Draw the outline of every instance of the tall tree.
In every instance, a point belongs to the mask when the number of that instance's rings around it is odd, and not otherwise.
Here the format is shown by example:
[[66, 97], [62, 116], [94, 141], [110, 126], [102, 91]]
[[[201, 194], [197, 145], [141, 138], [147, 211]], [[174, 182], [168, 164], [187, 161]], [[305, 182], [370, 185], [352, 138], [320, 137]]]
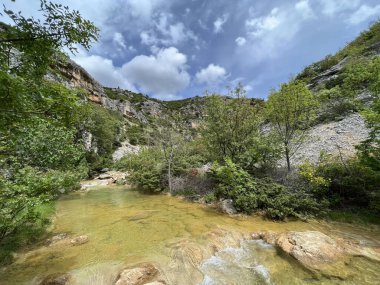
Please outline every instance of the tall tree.
[[174, 168], [177, 160], [178, 160], [182, 153], [185, 141], [183, 136], [180, 131], [177, 127], [181, 120], [179, 114], [174, 114], [168, 118], [161, 118], [158, 122], [158, 124], [155, 136], [158, 144], [162, 151], [165, 164], [165, 167], [167, 171], [167, 177], [169, 192], [172, 193], [173, 188], [172, 183]]
[[266, 106], [267, 116], [272, 125], [273, 128], [282, 141], [288, 172], [291, 168], [290, 157], [294, 155], [302, 143], [305, 137], [306, 131], [314, 117], [317, 103], [313, 95], [304, 82], [294, 80], [287, 84], [282, 84], [280, 89], [278, 92], [272, 91], [268, 99]]
[[230, 91], [227, 97], [217, 94], [212, 94], [207, 97], [206, 115], [204, 124], [202, 127], [203, 136], [207, 146], [214, 159], [222, 160], [226, 157], [230, 157], [233, 161], [241, 154], [247, 150], [253, 143], [256, 136], [258, 136], [260, 120], [258, 108], [255, 109], [254, 102], [246, 97], [246, 92], [242, 86], [238, 85], [235, 89]]
[[263, 101], [256, 99], [251, 99], [246, 97], [246, 92], [243, 87], [239, 84], [235, 89], [231, 90], [227, 96], [213, 94], [207, 97], [206, 115], [202, 128], [202, 137], [211, 159], [221, 162], [228, 157], [235, 163], [239, 164], [246, 169], [253, 169], [254, 165], [267, 163], [275, 156], [273, 140], [267, 140], [262, 131], [263, 118], [262, 114], [263, 106]]

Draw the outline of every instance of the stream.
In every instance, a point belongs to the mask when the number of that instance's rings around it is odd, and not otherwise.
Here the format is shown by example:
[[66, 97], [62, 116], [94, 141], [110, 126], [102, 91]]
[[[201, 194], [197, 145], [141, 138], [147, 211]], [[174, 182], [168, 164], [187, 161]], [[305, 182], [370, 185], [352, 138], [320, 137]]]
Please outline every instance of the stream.
[[380, 268], [378, 263], [359, 257], [353, 258], [346, 267], [339, 269], [347, 271], [347, 279], [317, 277], [299, 265], [296, 261], [260, 240], [249, 240], [250, 234], [254, 232], [270, 230], [278, 232], [316, 230], [333, 237], [349, 238], [362, 243], [380, 245], [380, 228], [376, 226], [363, 226], [312, 221], [306, 223], [301, 221], [277, 222], [265, 220], [260, 217], [231, 217], [220, 213], [210, 207], [163, 195], [144, 195], [138, 192], [124, 187], [115, 186], [94, 189], [86, 193], [79, 192], [64, 196], [57, 203], [56, 213], [51, 228], [52, 236], [67, 232], [72, 237], [88, 234], [89, 239], [87, 243], [75, 246], [61, 242], [40, 245], [27, 251], [18, 253], [14, 263], [0, 270], [0, 285], [38, 284], [45, 276], [55, 273], [71, 273], [70, 285], [113, 285], [120, 270], [126, 266], [146, 262], [155, 263], [168, 284], [197, 284], [202, 285], [231, 284], [380, 284]]

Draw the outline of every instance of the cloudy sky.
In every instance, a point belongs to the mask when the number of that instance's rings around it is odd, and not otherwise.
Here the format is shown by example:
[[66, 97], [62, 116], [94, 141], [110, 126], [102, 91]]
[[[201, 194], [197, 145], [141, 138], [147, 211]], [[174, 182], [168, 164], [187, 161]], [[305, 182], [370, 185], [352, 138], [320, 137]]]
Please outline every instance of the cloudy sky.
[[[172, 100], [204, 94], [205, 90], [222, 92], [225, 87], [241, 82], [246, 88], [250, 97], [265, 98], [271, 88], [277, 87], [311, 63], [337, 51], [380, 17], [380, 0], [268, 0], [264, 1], [242, 0], [98, 0], [56, 0], [55, 3], [62, 3], [80, 11], [83, 16], [93, 21], [101, 30], [101, 37], [89, 52], [83, 51], [71, 57], [90, 72], [99, 81], [105, 86], [116, 87], [142, 92], [158, 98]], [[0, 0], [9, 8], [22, 11], [26, 15], [38, 16], [39, 0], [16, 0], [15, 4], [8, 0]]]

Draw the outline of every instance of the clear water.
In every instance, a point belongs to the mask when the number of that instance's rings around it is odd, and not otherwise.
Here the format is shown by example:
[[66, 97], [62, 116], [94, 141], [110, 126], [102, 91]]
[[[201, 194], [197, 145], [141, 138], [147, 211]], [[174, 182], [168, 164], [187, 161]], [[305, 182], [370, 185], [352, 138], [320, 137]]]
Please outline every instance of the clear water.
[[345, 280], [317, 276], [305, 270], [293, 260], [281, 254], [274, 248], [260, 241], [244, 240], [252, 232], [268, 230], [279, 231], [319, 230], [331, 236], [351, 238], [370, 244], [379, 244], [380, 231], [379, 227], [361, 227], [342, 224], [332, 224], [313, 222], [306, 223], [299, 221], [283, 223], [267, 221], [257, 217], [239, 217], [233, 218], [223, 215], [208, 207], [161, 195], [154, 196], [144, 195], [123, 187], [112, 187], [95, 189], [87, 193], [75, 193], [62, 198], [57, 204], [57, 210], [52, 229], [52, 235], [65, 232], [73, 236], [87, 234], [90, 242], [79, 246], [59, 242], [50, 246], [42, 245], [38, 248], [20, 253], [15, 263], [0, 271], [0, 284], [37, 284], [43, 277], [53, 273], [70, 272], [73, 277], [70, 284], [113, 284], [118, 273], [124, 266], [142, 262], [152, 262], [158, 266], [164, 279], [170, 284], [353, 284], [380, 284], [379, 264], [362, 258], [353, 258], [343, 267], [337, 269], [340, 277], [344, 272]]

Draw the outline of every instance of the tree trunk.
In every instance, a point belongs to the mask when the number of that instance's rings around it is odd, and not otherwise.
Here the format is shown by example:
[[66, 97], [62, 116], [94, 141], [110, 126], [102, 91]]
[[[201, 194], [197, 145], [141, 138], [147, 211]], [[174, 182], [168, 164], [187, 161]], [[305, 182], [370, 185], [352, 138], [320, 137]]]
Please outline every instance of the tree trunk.
[[169, 161], [168, 166], [168, 179], [169, 193], [172, 194], [172, 187], [171, 172], [171, 161]]
[[287, 166], [288, 172], [292, 171], [291, 170], [290, 160], [289, 153], [289, 148], [287, 144], [285, 144], [285, 151]]

